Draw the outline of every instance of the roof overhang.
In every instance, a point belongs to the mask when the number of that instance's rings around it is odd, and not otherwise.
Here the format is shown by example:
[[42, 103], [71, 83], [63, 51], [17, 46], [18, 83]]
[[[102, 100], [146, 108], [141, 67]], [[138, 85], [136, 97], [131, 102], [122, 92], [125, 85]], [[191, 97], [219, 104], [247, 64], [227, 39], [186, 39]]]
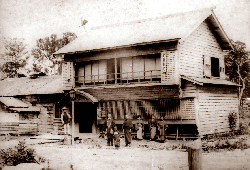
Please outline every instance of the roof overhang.
[[228, 50], [233, 49], [233, 45], [232, 45], [230, 40], [229, 38], [222, 27], [216, 16], [213, 11], [212, 11], [211, 15], [206, 19], [206, 21], [208, 24], [210, 28], [210, 29], [213, 33], [217, 39], [217, 40], [221, 46], [223, 50]]
[[97, 28], [92, 29], [57, 51], [54, 55], [72, 54], [79, 53], [83, 53], [92, 51], [96, 51], [112, 49], [134, 46], [142, 45], [151, 44], [162, 42], [178, 41], [184, 37], [194, 29], [197, 25], [202, 23], [211, 13], [211, 8], [207, 8], [201, 10], [172, 14], [164, 16], [133, 21], [111, 25], [102, 26]]
[[40, 112], [40, 108], [39, 107], [31, 106], [21, 100], [17, 99], [13, 97], [0, 97], [0, 102], [1, 102], [10, 110], [14, 110], [20, 112]]
[[213, 85], [219, 85], [234, 86], [240, 87], [241, 85], [234, 83], [233, 82], [222, 79], [214, 79], [202, 78], [187, 76], [181, 75], [181, 78], [188, 81], [192, 82], [193, 84], [202, 85], [200, 86]]

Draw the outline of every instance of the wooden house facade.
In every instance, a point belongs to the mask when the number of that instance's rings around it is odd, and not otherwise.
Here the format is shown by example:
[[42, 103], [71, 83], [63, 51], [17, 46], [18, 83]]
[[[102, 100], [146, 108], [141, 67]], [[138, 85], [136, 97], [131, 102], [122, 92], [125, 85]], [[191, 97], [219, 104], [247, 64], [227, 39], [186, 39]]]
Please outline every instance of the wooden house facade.
[[4, 135], [8, 134], [13, 135], [36, 135], [48, 133], [58, 134], [63, 132], [62, 125], [60, 117], [61, 107], [66, 105], [64, 104], [64, 100], [69, 100], [65, 95], [63, 90], [63, 86], [61, 76], [44, 76], [40, 77], [35, 78], [37, 79], [27, 77], [19, 78], [15, 78], [7, 79], [0, 81], [0, 135]]
[[63, 55], [64, 60], [62, 72], [65, 95], [73, 88], [77, 95], [74, 101], [74, 108], [76, 131], [80, 133], [89, 132], [95, 132], [103, 123], [108, 113], [111, 113], [118, 127], [123, 123], [125, 115], [129, 115], [135, 124], [137, 116], [142, 116], [145, 124], [154, 115], [158, 120], [162, 115], [169, 125], [168, 133], [196, 133], [202, 135], [225, 131], [229, 130], [228, 114], [232, 111], [238, 113], [238, 85], [226, 80], [223, 50], [232, 49], [229, 39], [222, 28], [212, 9], [205, 9], [180, 14], [129, 22], [121, 24], [101, 27], [93, 29], [58, 51], [53, 55]]

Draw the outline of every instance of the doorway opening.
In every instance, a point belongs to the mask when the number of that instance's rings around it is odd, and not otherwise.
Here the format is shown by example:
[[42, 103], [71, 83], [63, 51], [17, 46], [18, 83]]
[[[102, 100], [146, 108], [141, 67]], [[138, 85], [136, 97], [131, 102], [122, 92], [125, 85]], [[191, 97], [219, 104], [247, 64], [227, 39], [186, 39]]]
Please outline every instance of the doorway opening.
[[90, 102], [78, 102], [76, 103], [75, 104], [75, 120], [78, 124], [79, 122], [79, 133], [93, 133], [93, 128], [92, 130], [93, 125], [95, 122], [97, 116], [96, 107], [95, 105]]

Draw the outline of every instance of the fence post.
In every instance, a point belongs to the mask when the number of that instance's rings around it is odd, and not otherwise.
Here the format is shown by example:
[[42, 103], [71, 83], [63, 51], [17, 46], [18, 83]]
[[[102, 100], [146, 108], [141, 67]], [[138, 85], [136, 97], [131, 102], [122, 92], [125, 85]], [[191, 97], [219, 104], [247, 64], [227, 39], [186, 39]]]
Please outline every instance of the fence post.
[[187, 151], [188, 149], [188, 160], [189, 170], [201, 170], [202, 166], [202, 151], [201, 140], [199, 137], [199, 139], [194, 141], [188, 148]]

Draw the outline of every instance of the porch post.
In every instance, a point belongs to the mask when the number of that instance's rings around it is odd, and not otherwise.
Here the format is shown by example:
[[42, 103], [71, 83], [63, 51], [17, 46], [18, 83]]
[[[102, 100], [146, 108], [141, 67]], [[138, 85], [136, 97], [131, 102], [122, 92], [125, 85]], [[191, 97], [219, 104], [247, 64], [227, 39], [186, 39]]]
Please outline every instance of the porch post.
[[74, 90], [74, 86], [69, 93], [70, 93], [70, 96], [72, 104], [72, 126], [71, 131], [72, 129], [71, 136], [72, 134], [71, 141], [72, 146], [74, 142], [74, 129], [75, 131], [74, 125], [75, 127], [74, 118], [74, 102], [76, 94], [76, 91]]
[[117, 84], [117, 58], [113, 59], [115, 60], [115, 84]]
[[71, 140], [72, 139], [71, 143], [73, 146], [74, 142], [74, 133], [75, 129], [74, 116], [74, 100], [72, 100], [72, 129], [71, 127], [72, 131], [72, 136]]

